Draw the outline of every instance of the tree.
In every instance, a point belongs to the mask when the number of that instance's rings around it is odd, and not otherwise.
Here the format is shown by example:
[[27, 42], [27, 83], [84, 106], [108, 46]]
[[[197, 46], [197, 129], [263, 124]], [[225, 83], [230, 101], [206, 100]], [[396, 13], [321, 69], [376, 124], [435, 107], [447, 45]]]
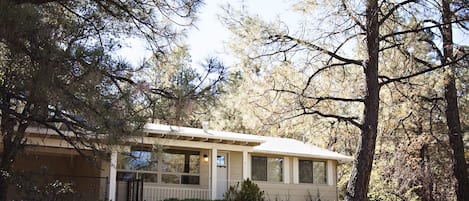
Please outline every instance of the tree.
[[142, 94], [132, 81], [134, 73], [138, 68], [132, 67], [123, 60], [115, 57], [113, 53], [123, 42], [123, 37], [139, 37], [147, 40], [153, 51], [163, 55], [170, 50], [173, 42], [177, 41], [182, 28], [175, 28], [172, 24], [177, 23], [190, 25], [200, 1], [167, 1], [163, 2], [145, 1], [59, 1], [49, 0], [41, 1], [15, 0], [13, 1], [0, 1], [0, 101], [2, 152], [0, 163], [0, 200], [5, 200], [12, 170], [12, 166], [17, 156], [28, 145], [27, 132], [28, 127], [41, 127], [53, 130], [80, 152], [79, 148], [86, 147], [97, 151], [99, 147], [92, 142], [98, 140], [104, 143], [116, 143], [122, 138], [137, 132], [145, 120], [139, 113], [146, 106], [141, 104]]
[[201, 127], [201, 120], [204, 116], [208, 116], [212, 109], [218, 105], [218, 99], [224, 92], [223, 87], [227, 82], [228, 71], [221, 61], [216, 58], [209, 58], [198, 68], [190, 67], [190, 58], [185, 47], [179, 47], [169, 54], [149, 62], [149, 70], [144, 78], [153, 82], [145, 83], [152, 87], [148, 98], [149, 102], [149, 111], [152, 121], [161, 121], [168, 124], [182, 126]]
[[459, 116], [458, 97], [457, 93], [455, 73], [456, 73], [456, 64], [451, 62], [455, 60], [454, 51], [454, 46], [452, 30], [452, 26], [453, 16], [457, 16], [457, 12], [468, 12], [467, 7], [467, 3], [453, 3], [452, 1], [442, 0], [441, 5], [442, 7], [441, 12], [443, 25], [440, 29], [443, 43], [443, 51], [441, 59], [441, 64], [448, 64], [449, 66], [446, 73], [445, 80], [445, 95], [444, 95], [446, 103], [446, 118], [448, 129], [448, 134], [449, 140], [453, 154], [453, 173], [457, 181], [457, 189], [456, 193], [459, 201], [468, 200], [469, 198], [469, 187], [468, 168], [464, 154], [463, 131], [462, 133], [461, 124]]
[[[272, 101], [290, 99], [284, 113], [284, 119], [291, 119], [306, 115], [313, 115], [354, 126], [359, 130], [360, 138], [345, 198], [347, 200], [366, 200], [375, 151], [380, 105], [380, 94], [384, 86], [409, 83], [411, 79], [448, 66], [448, 63], [441, 64], [430, 62], [435, 58], [419, 57], [411, 52], [426, 38], [430, 29], [442, 26], [441, 24], [429, 25], [422, 21], [409, 25], [415, 15], [408, 11], [418, 7], [417, 1], [381, 1], [371, 0], [366, 2], [344, 1], [328, 2], [323, 4], [316, 2], [300, 2], [295, 6], [307, 15], [313, 13], [312, 8], [316, 10], [314, 17], [307, 18], [306, 25], [318, 24], [313, 28], [302, 28], [296, 33], [280, 22], [261, 22], [259, 18], [238, 14], [227, 8], [225, 23], [237, 36], [236, 41], [241, 47], [234, 47], [236, 53], [241, 56], [245, 72], [253, 72], [254, 79], [262, 80], [270, 75], [283, 65], [298, 69], [298, 71], [308, 75], [300, 85], [287, 79], [296, 79], [285, 75], [285, 79], [273, 79], [270, 91], [266, 93]], [[407, 60], [402, 63], [390, 63], [397, 55]], [[462, 60], [465, 56], [459, 56], [452, 63]], [[392, 66], [397, 67], [390, 71], [386, 70]], [[387, 54], [395, 57], [383, 57]], [[358, 50], [351, 51], [352, 46]], [[320, 10], [327, 10], [326, 14]], [[242, 16], [237, 18], [232, 16]]]

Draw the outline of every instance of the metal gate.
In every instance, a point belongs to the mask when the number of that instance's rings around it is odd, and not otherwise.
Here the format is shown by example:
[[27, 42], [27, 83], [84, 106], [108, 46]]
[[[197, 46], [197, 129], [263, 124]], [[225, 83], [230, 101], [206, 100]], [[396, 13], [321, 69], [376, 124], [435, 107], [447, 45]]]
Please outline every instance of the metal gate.
[[127, 201], [143, 201], [143, 180], [141, 179], [134, 179], [136, 180], [131, 180], [127, 181]]

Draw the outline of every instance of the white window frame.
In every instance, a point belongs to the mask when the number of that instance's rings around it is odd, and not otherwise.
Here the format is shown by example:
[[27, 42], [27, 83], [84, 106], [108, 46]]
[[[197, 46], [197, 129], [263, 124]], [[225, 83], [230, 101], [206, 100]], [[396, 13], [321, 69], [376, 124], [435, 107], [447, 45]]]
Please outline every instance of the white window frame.
[[[165, 172], [162, 170], [163, 158], [161, 152], [153, 152], [158, 155], [157, 160], [157, 167], [155, 171], [149, 170], [143, 170], [121, 169], [117, 169], [117, 173], [121, 172], [126, 173], [135, 173], [136, 175], [135, 174], [136, 179], [141, 179], [141, 174], [156, 174], [157, 180], [156, 182], [151, 182], [149, 183], [154, 183], [168, 185], [181, 185], [200, 186], [201, 180], [200, 182], [201, 176], [200, 172], [201, 168], [201, 162], [202, 154], [201, 156], [202, 151], [198, 150], [184, 149], [175, 148], [167, 149], [169, 150], [174, 150], [184, 152], [184, 151], [191, 152], [198, 152], [199, 154], [199, 169], [198, 173], [175, 172]], [[198, 184], [182, 184], [182, 177], [184, 176], [197, 176], [199, 179]], [[179, 179], [179, 183], [164, 183], [162, 180], [163, 175], [174, 175], [178, 177]], [[131, 150], [134, 151], [146, 151], [144, 150]], [[152, 151], [148, 151], [146, 152], [150, 152]]]

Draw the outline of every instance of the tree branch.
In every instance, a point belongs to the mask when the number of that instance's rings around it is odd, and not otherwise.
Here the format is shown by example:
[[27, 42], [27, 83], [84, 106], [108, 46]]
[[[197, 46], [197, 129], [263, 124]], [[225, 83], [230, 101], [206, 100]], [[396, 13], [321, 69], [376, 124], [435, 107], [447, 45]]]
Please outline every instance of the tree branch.
[[386, 76], [380, 76], [381, 78], [385, 78], [386, 80], [378, 84], [381, 86], [391, 83], [396, 82], [402, 81], [400, 80], [408, 79], [424, 74], [438, 69], [443, 68], [449, 65], [454, 64], [460, 61], [465, 59], [469, 54], [465, 53], [467, 54], [465, 54], [457, 59], [453, 60], [453, 61], [442, 64], [435, 66], [433, 66], [429, 63], [420, 59], [413, 57], [411, 58], [418, 62], [424, 65], [430, 67], [428, 68], [423, 70], [412, 74], [400, 77], [394, 78], [390, 78]]
[[279, 41], [286, 42], [290, 41], [300, 45], [302, 45], [317, 51], [321, 52], [334, 58], [338, 60], [346, 63], [353, 64], [361, 66], [363, 62], [360, 60], [356, 60], [343, 57], [331, 51], [325, 49], [312, 43], [299, 39], [292, 37], [288, 35], [284, 35], [276, 34], [278, 35], [269, 36], [269, 39], [275, 41]]
[[409, 3], [415, 2], [418, 0], [406, 0], [408, 1], [404, 1], [397, 4], [389, 10], [389, 12], [383, 16], [383, 18], [377, 23], [380, 25], [382, 25], [396, 10], [405, 5]]

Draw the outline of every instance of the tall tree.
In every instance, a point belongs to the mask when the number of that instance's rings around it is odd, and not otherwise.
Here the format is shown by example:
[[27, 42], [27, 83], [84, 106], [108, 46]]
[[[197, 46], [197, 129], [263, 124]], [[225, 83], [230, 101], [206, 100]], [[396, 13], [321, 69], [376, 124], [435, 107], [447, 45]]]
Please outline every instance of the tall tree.
[[197, 68], [191, 65], [191, 60], [186, 47], [177, 47], [172, 53], [150, 60], [148, 71], [144, 77], [145, 80], [152, 80], [147, 85], [152, 87], [148, 98], [149, 102], [149, 111], [152, 121], [160, 121], [167, 124], [182, 126], [200, 127], [204, 117], [208, 115], [212, 109], [217, 106], [220, 95], [224, 93], [223, 88], [227, 81], [227, 68], [216, 58], [209, 58]]
[[[444, 68], [448, 63], [443, 64], [430, 62], [434, 59], [426, 54], [422, 57], [412, 52], [422, 40], [427, 40], [428, 31], [433, 28], [440, 27], [442, 24], [428, 25], [424, 20], [408, 25], [416, 16], [409, 11], [419, 7], [415, 0], [399, 1], [384, 1], [370, 0], [365, 2], [353, 1], [338, 1], [322, 3], [306, 1], [297, 3], [296, 8], [307, 15], [303, 26], [318, 24], [313, 27], [301, 27], [299, 31], [295, 32], [282, 22], [263, 22], [258, 17], [239, 14], [228, 8], [225, 20], [226, 24], [236, 35], [237, 46], [232, 46], [241, 57], [246, 73], [253, 73], [253, 80], [261, 80], [276, 72], [283, 65], [290, 66], [307, 75], [301, 84], [283, 81], [294, 78], [284, 75], [271, 80], [271, 89], [265, 93], [273, 101], [290, 99], [283, 119], [290, 119], [305, 115], [314, 115], [355, 126], [359, 131], [360, 137], [350, 178], [345, 196], [345, 200], [367, 200], [367, 196], [375, 151], [380, 107], [380, 92], [384, 85], [407, 83], [412, 79], [438, 69]], [[396, 55], [407, 59], [402, 63], [391, 63]], [[451, 62], [452, 64], [465, 57], [461, 56]], [[350, 50], [356, 48], [355, 52]], [[393, 69], [388, 70], [392, 65]]]
[[456, 86], [456, 81], [455, 77], [456, 69], [456, 64], [452, 62], [455, 60], [454, 51], [453, 35], [452, 31], [454, 16], [457, 14], [458, 10], [465, 10], [467, 13], [467, 3], [463, 3], [452, 5], [452, 1], [446, 0], [441, 0], [441, 6], [442, 22], [443, 26], [440, 28], [443, 42], [443, 53], [441, 59], [441, 64], [448, 64], [448, 67], [445, 78], [445, 95], [444, 95], [446, 103], [446, 118], [448, 129], [448, 134], [449, 140], [453, 154], [453, 173], [457, 181], [457, 190], [456, 192], [458, 201], [469, 200], [469, 185], [468, 168], [464, 154], [463, 131], [462, 133], [458, 103], [458, 92]]
[[98, 139], [104, 143], [116, 143], [120, 139], [138, 131], [145, 119], [138, 113], [143, 107], [139, 102], [142, 96], [138, 89], [133, 87], [133, 73], [138, 69], [129, 65], [123, 60], [115, 57], [114, 53], [123, 43], [123, 37], [137, 37], [148, 41], [149, 46], [156, 52], [166, 54], [183, 29], [172, 26], [174, 22], [190, 25], [200, 1], [157, 1], [60, 1], [48, 0], [42, 1], [12, 0], [14, 1], [0, 1], [0, 108], [2, 149], [0, 163], [0, 200], [6, 200], [8, 186], [11, 181], [12, 167], [18, 154], [28, 145], [28, 128], [32, 126], [51, 129], [77, 149], [85, 147], [96, 151], [98, 147], [92, 142]]

